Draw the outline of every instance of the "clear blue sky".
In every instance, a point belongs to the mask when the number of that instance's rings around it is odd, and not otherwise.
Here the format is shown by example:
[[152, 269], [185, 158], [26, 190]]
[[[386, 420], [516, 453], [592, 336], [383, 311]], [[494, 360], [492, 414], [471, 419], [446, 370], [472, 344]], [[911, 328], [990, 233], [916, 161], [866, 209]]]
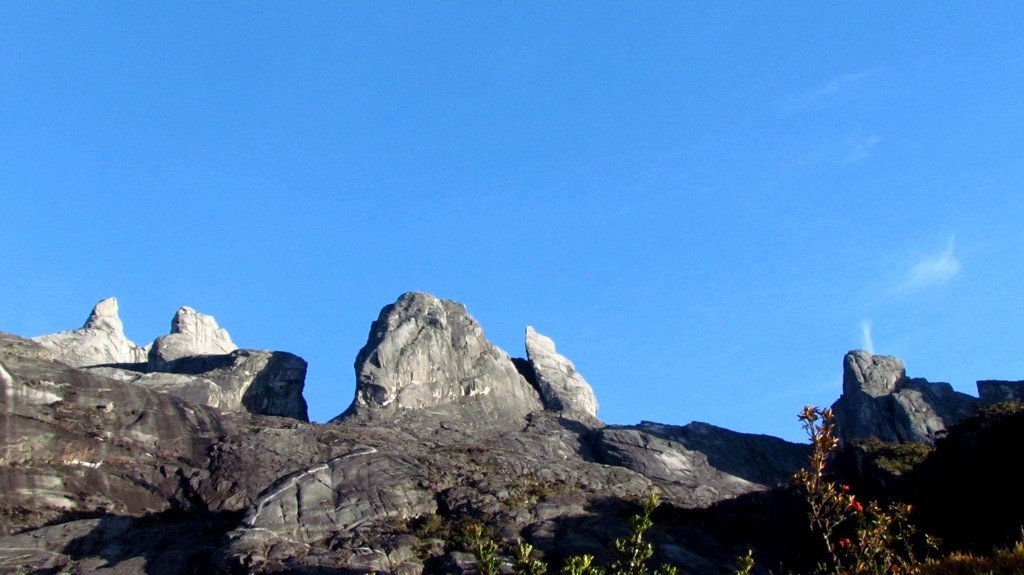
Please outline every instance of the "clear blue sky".
[[80, 326], [96, 300], [117, 295], [129, 337], [142, 344], [165, 332], [176, 308], [185, 304], [215, 316], [240, 346], [296, 352], [310, 362], [306, 393], [313, 419], [325, 420], [347, 408], [355, 389], [352, 362], [380, 308], [405, 291], [420, 290], [465, 303], [493, 341], [514, 356], [523, 354], [523, 330], [528, 323], [552, 338], [595, 388], [605, 422], [703, 422], [800, 439], [795, 414], [804, 403], [830, 404], [839, 394], [843, 353], [865, 346], [904, 358], [910, 373], [973, 392], [976, 378], [1024, 379], [1024, 5], [1017, 2], [715, 2], [277, 3], [4, 2], [0, 16], [0, 330], [31, 336]]

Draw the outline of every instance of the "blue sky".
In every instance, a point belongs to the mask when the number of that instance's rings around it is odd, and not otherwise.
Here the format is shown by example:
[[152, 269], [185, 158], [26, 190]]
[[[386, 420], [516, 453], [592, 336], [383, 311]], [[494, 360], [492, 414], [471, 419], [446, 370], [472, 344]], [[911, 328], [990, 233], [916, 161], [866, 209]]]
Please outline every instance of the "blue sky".
[[379, 308], [416, 289], [464, 302], [495, 344], [519, 356], [526, 324], [551, 337], [595, 388], [605, 422], [703, 422], [800, 439], [795, 413], [806, 403], [828, 404], [839, 395], [843, 353], [859, 346], [902, 357], [911, 373], [973, 392], [977, 378], [1024, 379], [1024, 41], [1024, 8], [1013, 2], [711, 2], [680, 3], [2, 3], [0, 16], [0, 329], [28, 336], [79, 327], [96, 300], [117, 295], [129, 337], [142, 344], [166, 332], [175, 309], [185, 304], [215, 316], [240, 346], [288, 350], [310, 361], [306, 393], [313, 419], [325, 420], [346, 409], [354, 391], [353, 361]]

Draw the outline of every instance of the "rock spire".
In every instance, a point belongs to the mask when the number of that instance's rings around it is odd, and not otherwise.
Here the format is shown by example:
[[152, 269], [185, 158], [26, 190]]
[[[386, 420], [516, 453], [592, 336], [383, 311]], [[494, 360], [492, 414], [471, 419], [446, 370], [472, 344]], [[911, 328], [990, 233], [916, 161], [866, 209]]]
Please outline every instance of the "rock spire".
[[445, 406], [465, 406], [484, 413], [519, 418], [543, 407], [538, 393], [517, 370], [509, 356], [487, 340], [481, 327], [462, 304], [419, 292], [410, 292], [403, 295], [394, 303], [383, 308], [377, 320], [372, 323], [367, 343], [358, 354], [355, 362], [356, 394], [348, 413], [375, 410], [397, 411]]

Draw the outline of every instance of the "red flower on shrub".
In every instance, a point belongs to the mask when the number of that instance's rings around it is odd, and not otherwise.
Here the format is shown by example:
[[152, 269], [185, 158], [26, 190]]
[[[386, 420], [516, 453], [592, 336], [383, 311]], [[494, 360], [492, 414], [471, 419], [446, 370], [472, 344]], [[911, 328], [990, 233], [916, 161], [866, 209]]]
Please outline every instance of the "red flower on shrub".
[[862, 513], [864, 508], [862, 504], [858, 501], [854, 500], [849, 504], [848, 509], [856, 513]]
[[852, 542], [851, 539], [847, 538], [843, 538], [839, 540], [838, 539], [837, 546], [841, 549], [845, 549], [849, 548]]

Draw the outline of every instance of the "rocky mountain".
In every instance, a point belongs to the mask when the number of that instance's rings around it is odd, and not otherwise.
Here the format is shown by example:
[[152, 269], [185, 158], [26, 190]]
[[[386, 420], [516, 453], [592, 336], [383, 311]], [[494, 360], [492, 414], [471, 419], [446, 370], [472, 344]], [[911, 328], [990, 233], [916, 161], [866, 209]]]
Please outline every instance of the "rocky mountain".
[[480, 326], [461, 304], [422, 293], [406, 293], [395, 303], [385, 307], [371, 327], [368, 341], [356, 358], [357, 381], [355, 398], [348, 413], [391, 411], [453, 407], [462, 408], [503, 419], [520, 419], [529, 413], [543, 409], [539, 393], [517, 370], [510, 357], [487, 340]]
[[[288, 353], [237, 349], [213, 318], [183, 307], [175, 316], [170, 334], [141, 349], [124, 338], [115, 299], [101, 301], [82, 329], [30, 340], [0, 333], [0, 571], [108, 573], [474, 573], [473, 560], [457, 542], [460, 531], [469, 521], [484, 523], [499, 542], [529, 541], [555, 563], [569, 554], [588, 553], [608, 562], [610, 541], [627, 533], [636, 500], [656, 490], [664, 499], [651, 535], [657, 559], [678, 565], [687, 573], [727, 573], [748, 547], [780, 562], [794, 540], [788, 521], [802, 520], [802, 513], [787, 514], [785, 482], [806, 460], [810, 448], [768, 436], [738, 433], [708, 424], [608, 426], [600, 422], [593, 390], [549, 339], [527, 327], [524, 358], [513, 358], [492, 344], [463, 305], [421, 293], [407, 293], [381, 311], [355, 361], [355, 394], [351, 405], [329, 424], [308, 423], [301, 395], [306, 362]], [[856, 417], [847, 421], [903, 439], [905, 431], [938, 429], [928, 418], [960, 413], [928, 402], [929, 412], [897, 395], [948, 398], [906, 378], [898, 359], [848, 353], [841, 406]]]
[[307, 366], [305, 361], [291, 353], [260, 350], [238, 350], [227, 331], [219, 327], [214, 318], [187, 307], [180, 308], [172, 319], [170, 333], [159, 337], [149, 345], [141, 348], [126, 338], [116, 298], [109, 298], [96, 303], [83, 328], [34, 338], [58, 360], [68, 365], [111, 378], [131, 382], [140, 387], [173, 395], [194, 404], [235, 411], [240, 410], [266, 415], [277, 415], [307, 420], [307, 407], [302, 394]]
[[874, 355], [862, 350], [854, 350], [845, 355], [843, 367], [843, 394], [833, 406], [840, 436], [847, 441], [874, 438], [884, 441], [932, 443], [951, 426], [966, 419], [973, 411], [978, 398], [954, 391], [950, 383], [932, 382], [922, 378], [908, 379], [903, 361], [891, 356]]

